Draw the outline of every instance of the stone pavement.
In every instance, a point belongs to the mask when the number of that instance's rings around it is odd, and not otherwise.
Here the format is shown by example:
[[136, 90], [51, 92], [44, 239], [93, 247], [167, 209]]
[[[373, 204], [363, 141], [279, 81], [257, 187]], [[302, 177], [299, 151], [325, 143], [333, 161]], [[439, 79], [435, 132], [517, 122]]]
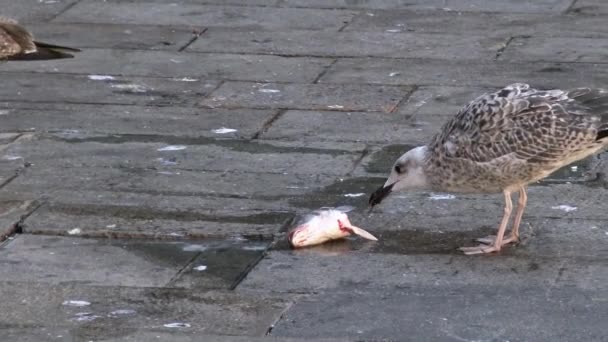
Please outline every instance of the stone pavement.
[[[40, 40], [84, 49], [72, 60], [0, 64], [0, 293], [0, 341], [332, 341], [355, 340], [434, 341], [605, 341], [608, 330], [608, 214], [606, 210], [608, 154], [584, 160], [531, 187], [521, 244], [495, 256], [463, 257], [455, 248], [473, 244], [473, 239], [493, 232], [502, 213], [502, 196], [397, 194], [369, 215], [365, 211], [368, 194], [381, 184], [394, 158], [413, 145], [425, 142], [462, 105], [480, 93], [520, 80], [541, 87], [608, 86], [608, 2], [601, 0], [173, 0], [0, 0], [1, 14], [21, 20]], [[380, 237], [378, 244], [352, 239], [292, 252], [285, 243], [285, 232], [294, 216], [322, 206], [355, 205], [351, 220]]]

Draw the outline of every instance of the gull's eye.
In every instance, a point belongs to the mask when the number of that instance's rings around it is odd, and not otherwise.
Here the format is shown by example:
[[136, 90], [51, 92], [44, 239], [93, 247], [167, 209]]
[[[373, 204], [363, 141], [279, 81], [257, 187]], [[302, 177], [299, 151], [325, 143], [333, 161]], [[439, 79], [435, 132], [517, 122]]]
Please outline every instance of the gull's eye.
[[401, 174], [403, 170], [402, 166], [398, 164], [394, 166], [395, 173], [396, 171], [399, 174]]

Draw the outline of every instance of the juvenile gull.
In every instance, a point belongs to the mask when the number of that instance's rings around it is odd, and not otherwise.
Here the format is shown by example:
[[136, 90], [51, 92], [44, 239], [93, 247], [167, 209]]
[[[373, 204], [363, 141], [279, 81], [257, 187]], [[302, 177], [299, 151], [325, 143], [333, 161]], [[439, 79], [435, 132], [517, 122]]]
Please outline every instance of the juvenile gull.
[[[482, 244], [476, 247], [460, 247], [465, 254], [473, 254], [497, 252], [506, 244], [519, 241], [519, 228], [527, 199], [526, 186], [545, 177], [560, 168], [597, 152], [608, 146], [608, 91], [604, 89], [581, 88], [569, 90], [537, 90], [526, 84], [516, 83], [494, 93], [484, 94], [468, 104], [443, 126], [441, 131], [426, 145], [414, 148], [404, 154], [394, 163], [386, 183], [371, 195], [369, 202], [372, 206], [378, 204], [393, 191], [417, 189], [450, 192], [477, 193], [503, 193], [505, 200], [504, 214], [496, 236], [479, 239]], [[518, 206], [510, 235], [504, 236], [512, 210], [511, 192], [519, 192]]]
[[43, 60], [65, 58], [72, 58], [73, 56], [69, 52], [76, 52], [81, 51], [77, 49], [59, 46], [35, 41], [32, 34], [12, 19], [0, 17], [0, 61], [5, 60]]

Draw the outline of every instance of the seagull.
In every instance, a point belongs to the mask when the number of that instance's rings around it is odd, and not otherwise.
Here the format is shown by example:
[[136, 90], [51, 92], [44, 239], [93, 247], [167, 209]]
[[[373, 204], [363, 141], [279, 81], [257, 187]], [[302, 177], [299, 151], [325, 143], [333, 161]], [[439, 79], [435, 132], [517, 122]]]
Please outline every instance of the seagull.
[[71, 58], [74, 56], [67, 52], [79, 52], [79, 49], [71, 48], [34, 41], [33, 35], [20, 25], [14, 19], [0, 17], [0, 61], [5, 60], [44, 60], [66, 58]]
[[[505, 201], [504, 213], [496, 235], [478, 239], [481, 244], [477, 246], [460, 248], [466, 255], [499, 252], [506, 244], [519, 242], [519, 228], [527, 201], [526, 189], [528, 184], [541, 180], [560, 168], [600, 151], [608, 146], [608, 89], [579, 88], [570, 90], [540, 90], [523, 83], [514, 83], [494, 93], [484, 94], [469, 103], [447, 122], [428, 144], [410, 149], [396, 160], [384, 185], [373, 193], [368, 201], [372, 208], [378, 204], [392, 192], [412, 190], [427, 190], [457, 193], [503, 193]], [[513, 207], [511, 195], [518, 191], [518, 205], [509, 235], [505, 237], [505, 233]]]

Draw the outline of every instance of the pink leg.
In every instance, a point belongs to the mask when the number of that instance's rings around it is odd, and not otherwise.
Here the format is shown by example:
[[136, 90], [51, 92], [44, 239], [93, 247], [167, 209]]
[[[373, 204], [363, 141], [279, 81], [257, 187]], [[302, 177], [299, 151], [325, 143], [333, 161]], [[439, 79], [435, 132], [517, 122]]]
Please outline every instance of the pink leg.
[[496, 237], [491, 245], [487, 245], [483, 244], [476, 247], [462, 247], [459, 249], [468, 255], [477, 254], [496, 252], [500, 251], [503, 244], [507, 243], [506, 240], [503, 240], [506, 229], [512, 209], [512, 202], [510, 192], [504, 190], [503, 192], [505, 199], [504, 215], [500, 224], [498, 230]]
[[517, 209], [513, 225], [511, 231], [511, 233], [507, 239], [514, 242], [519, 242], [519, 228], [523, 215], [525, 207], [527, 203], [527, 198], [526, 187], [522, 186], [519, 190], [518, 208]]

